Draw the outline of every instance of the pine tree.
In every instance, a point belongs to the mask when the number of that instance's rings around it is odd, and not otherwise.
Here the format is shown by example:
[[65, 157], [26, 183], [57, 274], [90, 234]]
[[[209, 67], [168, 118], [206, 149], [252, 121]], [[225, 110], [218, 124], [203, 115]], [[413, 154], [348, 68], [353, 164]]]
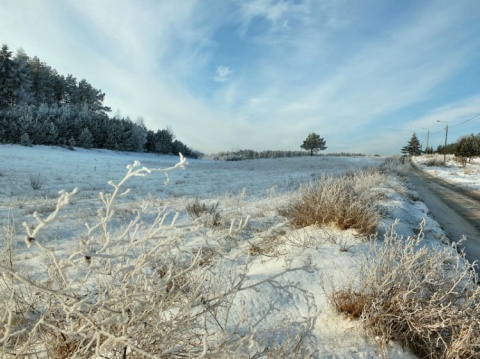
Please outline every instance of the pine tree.
[[43, 134], [42, 137], [42, 141], [37, 143], [39, 143], [47, 145], [55, 145], [57, 144], [58, 136], [58, 129], [56, 125], [52, 122], [44, 122], [40, 127]]
[[303, 143], [300, 147], [310, 153], [310, 156], [312, 156], [318, 152], [320, 150], [324, 150], [328, 147], [324, 146], [326, 145], [326, 141], [317, 134], [315, 133], [310, 133], [307, 137], [303, 142]]
[[32, 145], [32, 141], [31, 141], [29, 136], [28, 133], [23, 133], [25, 134], [22, 134], [20, 139], [20, 143], [22, 146], [31, 147]]
[[79, 104], [88, 104], [90, 111], [91, 111], [97, 114], [104, 114], [112, 110], [109, 107], [102, 105], [105, 97], [105, 93], [102, 93], [101, 90], [96, 89], [89, 83], [83, 78], [78, 84], [77, 95], [77, 100]]
[[16, 55], [13, 60], [14, 63], [15, 87], [14, 91], [15, 105], [25, 105], [33, 103], [34, 97], [32, 91], [32, 75], [31, 68], [29, 62], [29, 58], [23, 49], [18, 49]]
[[72, 77], [74, 76], [70, 74], [65, 78], [65, 82], [64, 91], [65, 89], [64, 99], [65, 103], [70, 104], [76, 104], [77, 102], [77, 91], [78, 93], [77, 81], [75, 77]]
[[159, 130], [155, 133], [154, 140], [154, 152], [162, 154], [168, 154], [172, 153], [173, 147], [173, 141], [175, 137], [171, 129], [167, 128], [168, 129]]
[[74, 147], [76, 146], [76, 142], [74, 138], [72, 136], [68, 141], [68, 146], [67, 148], [72, 151], [76, 150], [75, 149]]
[[[172, 144], [172, 153], [176, 155], [179, 155], [180, 153], [184, 156], [189, 157], [191, 157], [193, 151], [180, 141], [179, 140], [175, 140]], [[253, 156], [249, 157], [245, 157], [248, 158], [253, 158]]]
[[118, 120], [113, 120], [113, 119], [109, 121], [108, 132], [105, 142], [103, 146], [105, 148], [113, 150], [124, 150], [123, 145], [122, 137], [122, 133], [124, 129], [123, 124]]
[[59, 106], [60, 106], [66, 102], [66, 80], [64, 76], [63, 75], [59, 75], [55, 69], [53, 72], [52, 83], [53, 104], [54, 103], [55, 103]]
[[88, 128], [84, 128], [81, 133], [78, 139], [77, 144], [79, 147], [86, 148], [92, 148], [94, 145], [93, 135], [91, 133]]
[[467, 162], [471, 162], [472, 158], [480, 154], [480, 150], [478, 140], [472, 133], [471, 135], [463, 137], [458, 141], [454, 152], [455, 156], [461, 158], [461, 162], [464, 168], [466, 166]]
[[55, 98], [53, 90], [53, 70], [43, 62], [42, 63], [38, 57], [34, 57], [33, 59], [30, 59], [30, 63], [32, 74], [32, 91], [34, 94], [35, 100], [35, 104], [39, 105], [43, 103], [46, 104], [52, 104]]
[[8, 46], [4, 44], [0, 50], [0, 108], [5, 108], [14, 106], [14, 92], [15, 88], [14, 73], [14, 64], [12, 58], [12, 54], [10, 50], [9, 52]]
[[415, 131], [407, 145], [402, 148], [401, 151], [403, 154], [411, 156], [416, 156], [421, 155], [422, 151], [421, 149], [421, 145], [415, 133]]
[[147, 151], [167, 154], [179, 151], [192, 152], [189, 148], [178, 140], [174, 144], [175, 136], [169, 128], [155, 132], [147, 130], [142, 118], [133, 123], [129, 118], [114, 117], [110, 119], [106, 113], [111, 109], [104, 105], [105, 94], [85, 80], [78, 81], [71, 73], [65, 77], [36, 57], [30, 58], [21, 47], [14, 57], [6, 44], [0, 47], [0, 142], [13, 143], [20, 143], [23, 135], [23, 143], [44, 144], [74, 147], [76, 143], [84, 147], [107, 148], [126, 151]]

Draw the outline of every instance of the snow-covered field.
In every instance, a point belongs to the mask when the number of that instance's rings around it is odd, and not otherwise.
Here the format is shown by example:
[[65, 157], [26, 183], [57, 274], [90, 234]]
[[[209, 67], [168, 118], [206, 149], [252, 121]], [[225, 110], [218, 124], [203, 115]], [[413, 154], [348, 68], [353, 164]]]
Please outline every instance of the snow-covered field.
[[[171, 233], [184, 238], [192, 244], [221, 236], [227, 252], [249, 253], [248, 279], [259, 281], [278, 274], [277, 280], [297, 289], [296, 296], [280, 295], [278, 289], [267, 286], [243, 293], [243, 309], [251, 316], [260, 313], [268, 313], [262, 320], [262, 328], [268, 331], [270, 327], [277, 327], [288, 318], [306, 318], [302, 325], [309, 323], [310, 345], [315, 348], [314, 357], [325, 358], [415, 358], [398, 344], [391, 342], [386, 346], [365, 335], [359, 323], [336, 313], [331, 307], [327, 295], [332, 288], [338, 289], [358, 279], [361, 263], [370, 246], [352, 230], [344, 231], [333, 228], [321, 229], [314, 226], [295, 230], [277, 211], [295, 196], [300, 185], [327, 176], [335, 176], [381, 164], [386, 159], [374, 158], [301, 157], [230, 162], [189, 160], [184, 169], [169, 171], [169, 184], [164, 184], [166, 177], [161, 173], [152, 173], [145, 177], [134, 177], [124, 186], [131, 191], [124, 196], [116, 210], [119, 217], [115, 223], [127, 222], [129, 217], [144, 201], [154, 208], [161, 207], [170, 214], [165, 219], [170, 222], [178, 211], [178, 217]], [[40, 279], [48, 270], [44, 253], [34, 246], [27, 248], [25, 241], [26, 232], [23, 222], [30, 228], [35, 224], [34, 211], [44, 219], [54, 210], [59, 191], [78, 188], [78, 192], [53, 223], [46, 228], [36, 240], [55, 249], [62, 256], [67, 256], [76, 246], [86, 231], [85, 223], [93, 223], [102, 204], [98, 192], [110, 193], [113, 189], [107, 182], [121, 180], [126, 172], [126, 166], [137, 160], [147, 168], [165, 168], [174, 166], [179, 158], [147, 154], [115, 152], [103, 150], [75, 150], [35, 146], [31, 148], [13, 145], [0, 145], [0, 228], [15, 228], [14, 255], [14, 268], [32, 278]], [[423, 218], [427, 219], [425, 230], [425, 241], [435, 243], [447, 241], [438, 224], [427, 217], [428, 210], [423, 203], [416, 201], [412, 191], [392, 172], [387, 181], [374, 189], [383, 194], [379, 238], [395, 219], [401, 220], [396, 232], [406, 237], [413, 236]], [[210, 207], [218, 203], [217, 209], [222, 226], [209, 228], [201, 219], [193, 220], [185, 210], [196, 198]], [[255, 252], [255, 244], [273, 237], [282, 238], [275, 256]], [[474, 168], [468, 173], [453, 166], [444, 171], [448, 176], [469, 178], [478, 185], [478, 169]], [[6, 261], [4, 235], [1, 240], [4, 266]], [[233, 229], [236, 239], [228, 242], [228, 234]], [[440, 174], [443, 169], [429, 167], [428, 170]], [[266, 310], [274, 302], [275, 312]], [[154, 219], [147, 214], [144, 221]]]
[[418, 156], [413, 158], [414, 163], [425, 172], [437, 177], [472, 190], [480, 190], [480, 158], [474, 158], [471, 163], [467, 163], [464, 168], [459, 161], [456, 161], [454, 156], [450, 155], [446, 156], [446, 163], [443, 165], [443, 155], [424, 155], [422, 156]]

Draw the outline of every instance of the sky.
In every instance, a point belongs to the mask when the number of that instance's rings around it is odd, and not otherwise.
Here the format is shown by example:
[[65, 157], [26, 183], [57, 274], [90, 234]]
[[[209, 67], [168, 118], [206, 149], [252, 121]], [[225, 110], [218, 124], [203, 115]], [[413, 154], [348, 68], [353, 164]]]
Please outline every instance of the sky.
[[327, 141], [325, 153], [342, 152], [389, 155], [398, 154], [415, 132], [425, 148], [427, 139], [434, 148], [444, 143], [447, 124], [449, 144], [463, 135], [480, 133], [480, 0], [443, 1], [391, 0], [197, 0], [0, 0], [0, 44], [7, 44], [11, 51], [21, 48], [31, 57], [36, 56], [63, 75], [71, 74], [79, 80], [84, 79], [106, 94], [105, 105], [112, 107], [112, 113], [135, 119], [142, 116], [148, 129], [154, 130], [170, 128], [179, 140], [191, 148], [206, 153], [240, 149], [267, 150], [298, 150], [309, 133], [315, 132]]

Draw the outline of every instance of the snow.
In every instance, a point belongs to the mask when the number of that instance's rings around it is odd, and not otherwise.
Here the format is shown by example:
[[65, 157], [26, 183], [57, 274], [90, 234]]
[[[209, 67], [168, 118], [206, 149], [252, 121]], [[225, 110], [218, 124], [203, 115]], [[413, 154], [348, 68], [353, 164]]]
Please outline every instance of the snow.
[[[465, 167], [451, 155], [447, 155], [445, 164], [443, 164], [443, 155], [424, 155], [422, 156], [417, 156], [412, 159], [414, 164], [430, 175], [440, 178], [454, 184], [459, 185], [472, 190], [480, 190], [480, 158], [474, 158], [471, 163], [467, 163]], [[435, 163], [435, 165], [431, 165], [431, 163]]]
[[[241, 233], [245, 246], [230, 250], [244, 250], [252, 243], [258, 243], [259, 238], [283, 238], [279, 256], [253, 256], [248, 278], [253, 281], [279, 274], [283, 282], [301, 289], [303, 299], [286, 296], [274, 288], [266, 287], [259, 293], [243, 293], [247, 311], [253, 316], [267, 310], [270, 303], [275, 302], [283, 316], [272, 314], [265, 318], [264, 328], [274, 327], [283, 318], [310, 317], [318, 358], [416, 358], [395, 342], [383, 345], [365, 334], [359, 323], [334, 312], [329, 302], [327, 294], [358, 279], [360, 265], [370, 246], [353, 231], [312, 227], [293, 229], [278, 213], [278, 209], [294, 196], [300, 185], [324, 176], [335, 176], [380, 164], [386, 159], [377, 157], [350, 158], [321, 156], [224, 162], [188, 159], [186, 169], [169, 172], [169, 185], [164, 185], [164, 174], [153, 173], [145, 177], [133, 178], [126, 186], [131, 189], [122, 204], [126, 213], [145, 200], [152, 205], [179, 212], [176, 230], [183, 235], [190, 235], [193, 246], [200, 233], [208, 234], [207, 230], [198, 232], [198, 222], [193, 222], [186, 212], [186, 206], [197, 196], [204, 202], [218, 205], [223, 217], [245, 225]], [[26, 233], [21, 223], [34, 224], [32, 214], [36, 211], [44, 218], [53, 210], [60, 190], [71, 191], [78, 187], [78, 192], [54, 226], [44, 233], [49, 244], [65, 254], [76, 244], [65, 240], [79, 238], [85, 231], [84, 223], [91, 221], [100, 205], [99, 192], [111, 192], [110, 180], [119, 181], [125, 174], [127, 165], [137, 160], [147, 168], [164, 168], [174, 166], [178, 161], [178, 157], [149, 154], [77, 149], [73, 151], [63, 148], [43, 146], [25, 147], [14, 145], [0, 145], [0, 228], [12, 222], [16, 229], [15, 256], [24, 271], [32, 274], [41, 273], [46, 264], [45, 259], [33, 248], [27, 248], [23, 239]], [[415, 192], [393, 173], [388, 182], [376, 189], [383, 194], [382, 215], [378, 237], [398, 218], [397, 233], [406, 236], [413, 236], [423, 218], [427, 219], [425, 240], [432, 243], [447, 242], [439, 224], [428, 217], [428, 208], [415, 198]], [[414, 160], [429, 173], [474, 188], [480, 188], [479, 173], [480, 163], [467, 166], [467, 170], [460, 169], [455, 162], [449, 161], [446, 167], [424, 167], [424, 156]], [[40, 180], [41, 188], [34, 191], [31, 182], [35, 178]]]

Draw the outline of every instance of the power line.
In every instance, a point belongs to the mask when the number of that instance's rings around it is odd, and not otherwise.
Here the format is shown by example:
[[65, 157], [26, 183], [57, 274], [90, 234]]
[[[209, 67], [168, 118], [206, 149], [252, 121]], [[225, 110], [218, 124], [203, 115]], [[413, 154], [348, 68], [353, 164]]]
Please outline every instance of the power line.
[[[474, 120], [474, 119], [479, 118], [480, 120], [480, 113], [458, 124], [449, 126], [449, 128], [452, 128], [457, 127], [464, 124]], [[434, 132], [430, 133], [432, 134], [435, 134], [440, 133], [444, 131], [444, 129]]]
[[446, 129], [442, 129], [440, 130], [435, 132], [431, 132], [432, 135], [435, 134], [439, 133], [444, 131]]
[[460, 126], [461, 125], [471, 121], [480, 116], [480, 113], [468, 119], [463, 122], [453, 126], [450, 126], [451, 128]]

